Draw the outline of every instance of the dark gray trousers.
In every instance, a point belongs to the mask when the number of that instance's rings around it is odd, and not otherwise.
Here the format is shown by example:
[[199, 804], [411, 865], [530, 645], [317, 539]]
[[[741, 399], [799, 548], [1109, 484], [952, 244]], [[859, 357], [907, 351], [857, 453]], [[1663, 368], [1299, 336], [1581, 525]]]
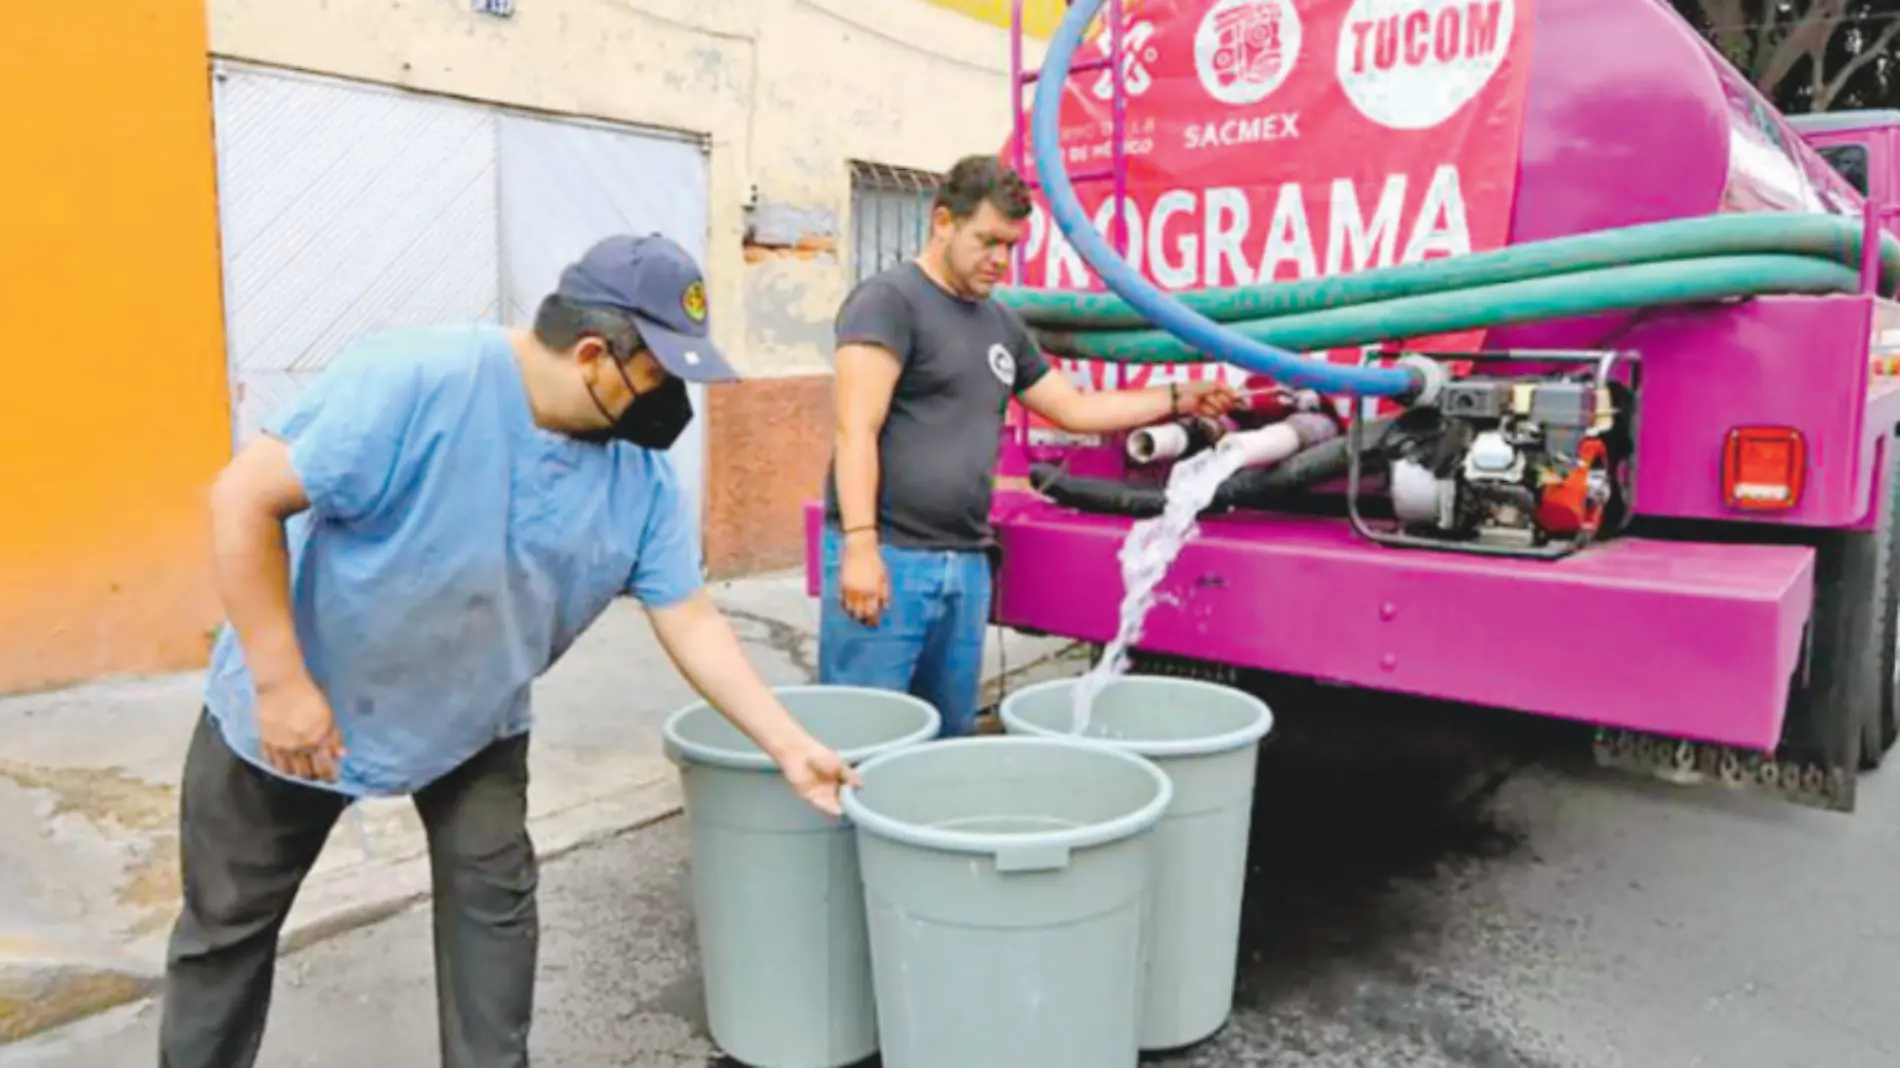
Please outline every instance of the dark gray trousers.
[[[182, 780], [180, 830], [183, 906], [169, 943], [159, 1044], [159, 1068], [251, 1068], [264, 1035], [280, 931], [293, 901], [346, 803], [340, 795], [274, 777], [238, 758], [206, 715], [201, 717], [190, 745]], [[427, 833], [431, 866], [438, 1025], [444, 1068], [526, 1068], [538, 945], [537, 862], [526, 828], [528, 738], [524, 736], [496, 743], [412, 797]]]

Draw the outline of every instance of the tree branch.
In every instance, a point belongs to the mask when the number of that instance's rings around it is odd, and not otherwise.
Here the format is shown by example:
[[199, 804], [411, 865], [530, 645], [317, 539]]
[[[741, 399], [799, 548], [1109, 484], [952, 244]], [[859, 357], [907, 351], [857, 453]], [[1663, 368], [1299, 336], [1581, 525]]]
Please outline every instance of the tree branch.
[[1751, 70], [1751, 53], [1744, 0], [1697, 0], [1697, 4], [1710, 29], [1710, 34], [1717, 49], [1735, 65], [1744, 70]]
[[1812, 6], [1797, 18], [1766, 61], [1759, 67], [1756, 85], [1765, 95], [1773, 96], [1775, 88], [1785, 79], [1798, 61], [1805, 56], [1824, 55], [1827, 44], [1846, 13], [1846, 0], [1813, 0]]
[[[1869, 42], [1844, 64], [1824, 86], [1817, 88], [1815, 97], [1811, 102], [1811, 110], [1822, 111], [1829, 107], [1836, 96], [1843, 91], [1851, 77], [1865, 65], [1884, 53], [1888, 47], [1900, 34], [1900, 18], [1890, 22], [1874, 40]], [[1821, 66], [1817, 56], [1816, 70]]]
[[1778, 27], [1780, 8], [1779, 0], [1765, 0], [1763, 20], [1757, 29], [1753, 52], [1755, 57], [1764, 57], [1770, 54], [1775, 32]]

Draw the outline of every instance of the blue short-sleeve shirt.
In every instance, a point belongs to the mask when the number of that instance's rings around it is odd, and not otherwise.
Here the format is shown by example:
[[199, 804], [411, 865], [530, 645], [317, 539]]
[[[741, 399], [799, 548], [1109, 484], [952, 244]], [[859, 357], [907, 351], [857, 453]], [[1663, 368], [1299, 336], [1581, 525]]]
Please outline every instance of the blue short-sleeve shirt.
[[[312, 506], [286, 523], [294, 620], [309, 670], [330, 703], [349, 751], [336, 783], [312, 783], [357, 796], [404, 794], [427, 785], [488, 745], [529, 729], [531, 685], [620, 594], [657, 608], [681, 602], [703, 584], [696, 529], [668, 457], [626, 443], [588, 444], [535, 426], [507, 332], [495, 326], [399, 329], [356, 341], [265, 429], [285, 442]], [[254, 714], [255, 687], [234, 632], [227, 624], [216, 637], [208, 678], [207, 707], [234, 751], [265, 769]]]

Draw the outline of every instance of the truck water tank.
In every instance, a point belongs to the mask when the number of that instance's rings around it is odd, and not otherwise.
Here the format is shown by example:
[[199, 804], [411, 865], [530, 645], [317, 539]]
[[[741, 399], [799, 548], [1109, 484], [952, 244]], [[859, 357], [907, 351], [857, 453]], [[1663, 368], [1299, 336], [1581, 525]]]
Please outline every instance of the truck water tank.
[[1618, 226], [1729, 211], [1789, 210], [1858, 213], [1862, 198], [1799, 135], [1758, 91], [1664, 0], [1536, 0], [1530, 79], [1510, 240], [1520, 242]]
[[[1730, 211], [1860, 211], [1860, 195], [1825, 163], [1749, 84], [1663, 0], [1123, 0], [1127, 257], [1156, 286], [1172, 291], [1329, 275], [1596, 230]], [[1062, 126], [1067, 169], [1085, 208], [1112, 242], [1113, 85], [1107, 70], [1074, 75], [1065, 92]], [[1056, 288], [1101, 288], [1067, 242], [1052, 228], [1041, 198], [1024, 251], [1023, 284]], [[1600, 319], [1498, 330], [1492, 344], [1582, 344], [1614, 323]], [[1026, 136], [1005, 151], [1033, 179], [1034, 161]], [[1108, 35], [1103, 31], [1077, 55], [1077, 65], [1107, 55]]]

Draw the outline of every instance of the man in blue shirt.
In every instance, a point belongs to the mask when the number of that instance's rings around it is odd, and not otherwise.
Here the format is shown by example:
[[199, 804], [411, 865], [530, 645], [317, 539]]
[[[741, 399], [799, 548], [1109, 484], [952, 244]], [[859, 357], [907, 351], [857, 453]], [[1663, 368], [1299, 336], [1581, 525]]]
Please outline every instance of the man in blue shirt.
[[170, 939], [160, 1045], [161, 1068], [249, 1068], [263, 1036], [280, 926], [335, 821], [354, 797], [410, 794], [427, 831], [433, 876], [438, 1008], [443, 1064], [452, 1068], [526, 1067], [537, 951], [536, 861], [526, 828], [530, 686], [621, 593], [641, 601], [659, 641], [694, 686], [774, 759], [796, 794], [828, 814], [851, 771], [793, 720], [755, 671], [702, 585], [695, 524], [665, 451], [693, 417], [685, 383], [736, 377], [710, 342], [704, 279], [684, 250], [658, 236], [606, 238], [566, 270], [529, 332], [482, 326], [399, 329], [358, 340], [220, 475], [212, 495], [217, 582], [229, 617], [214, 646], [205, 706], [183, 769], [181, 807], [182, 911]]

